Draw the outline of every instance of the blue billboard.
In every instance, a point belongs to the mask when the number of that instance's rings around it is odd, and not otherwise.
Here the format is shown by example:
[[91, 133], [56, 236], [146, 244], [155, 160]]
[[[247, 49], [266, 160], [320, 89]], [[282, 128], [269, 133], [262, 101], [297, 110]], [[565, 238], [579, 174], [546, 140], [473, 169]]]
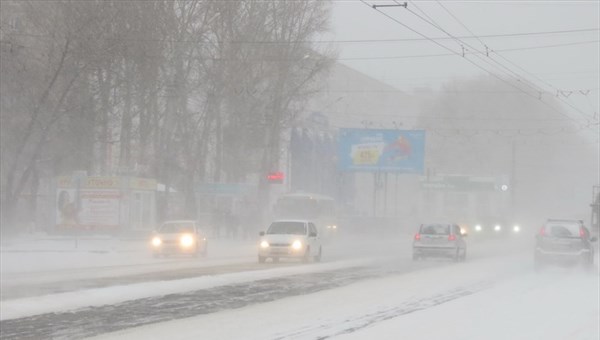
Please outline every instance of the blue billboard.
[[338, 159], [338, 164], [340, 171], [368, 172], [391, 172], [411, 174], [423, 174], [424, 164], [425, 130], [385, 130], [363, 129], [340, 129]]

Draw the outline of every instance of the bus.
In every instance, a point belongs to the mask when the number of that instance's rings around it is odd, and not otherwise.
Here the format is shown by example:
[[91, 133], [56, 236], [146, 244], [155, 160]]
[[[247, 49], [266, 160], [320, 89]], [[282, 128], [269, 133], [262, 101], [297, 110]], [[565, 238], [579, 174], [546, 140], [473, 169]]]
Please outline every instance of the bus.
[[274, 206], [274, 214], [276, 219], [296, 219], [309, 220], [315, 223], [320, 234], [325, 238], [330, 237], [338, 233], [339, 227], [338, 222], [336, 202], [332, 197], [317, 194], [305, 193], [293, 193], [280, 196]]

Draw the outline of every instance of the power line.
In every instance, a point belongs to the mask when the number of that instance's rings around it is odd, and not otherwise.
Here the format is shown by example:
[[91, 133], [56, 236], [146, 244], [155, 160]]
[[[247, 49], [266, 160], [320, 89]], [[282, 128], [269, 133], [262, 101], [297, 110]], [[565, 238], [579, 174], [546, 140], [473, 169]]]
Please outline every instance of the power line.
[[[573, 118], [567, 115], [550, 104], [520, 88], [502, 78], [488, 70], [471, 60], [463, 56], [463, 58], [473, 65], [494, 77], [510, 86], [519, 90], [526, 95], [534, 98], [538, 100], [559, 114], [568, 118], [571, 120], [575, 120]], [[461, 54], [436, 41], [430, 39], [425, 35], [417, 31], [411, 27], [405, 24], [393, 17], [378, 9], [374, 8], [378, 12], [383, 15], [400, 25], [419, 35], [430, 40], [437, 45], [455, 54], [456, 55], [461, 56]], [[371, 7], [365, 0], [359, 0], [364, 4], [369, 7]], [[445, 33], [452, 36], [446, 32]]]
[[[336, 60], [347, 61], [370, 60], [404, 59], [421, 58], [438, 57], [457, 56], [456, 52], [452, 53], [425, 54], [417, 55], [391, 56], [359, 57], [354, 57], [336, 58]], [[583, 41], [559, 44], [531, 46], [527, 47], [493, 50], [489, 50], [493, 52], [510, 52], [514, 51], [538, 49], [587, 44], [599, 43], [600, 41], [596, 40], [592, 40], [590, 41]], [[300, 58], [259, 58], [247, 59], [254, 61], [258, 60], [271, 61], [282, 61], [305, 60], [310, 60], [315, 58], [298, 57]], [[237, 59], [214, 57], [199, 57], [198, 60], [213, 60], [218, 61], [237, 60]], [[18, 48], [21, 48], [43, 50], [47, 50], [44, 47], [19, 44], [21, 45], [14, 45]], [[93, 53], [87, 52], [76, 52], [80, 55], [96, 55], [100, 56], [105, 55], [113, 55], [106, 52], [105, 53], [97, 52]], [[166, 56], [160, 55], [145, 54], [144, 57], [157, 58], [163, 58]], [[471, 52], [466, 50], [465, 55], [485, 54], [480, 51]], [[12, 44], [10, 41], [0, 41], [0, 43]]]
[[[324, 114], [347, 116], [359, 118], [365, 117], [374, 118], [378, 118], [408, 119], [431, 120], [462, 121], [462, 120], [486, 122], [486, 121], [499, 122], [503, 121], [508, 122], [516, 121], [523, 122], [557, 122], [572, 121], [571, 119], [565, 118], [522, 118], [500, 117], [491, 117], [469, 116], [455, 117], [457, 116], [449, 117], [438, 116], [416, 115], [408, 115], [386, 114], [381, 113], [379, 114], [374, 114], [370, 112], [361, 113], [357, 112], [320, 112]], [[576, 120], [581, 123], [590, 124], [592, 123], [588, 120]]]
[[[468, 93], [466, 94], [475, 93], [499, 94], [502, 93], [521, 93], [521, 91], [505, 90], [438, 90], [430, 90], [427, 89], [423, 90], [414, 90], [411, 92], [421, 92], [441, 94], [457, 94]], [[408, 95], [407, 92], [399, 89], [393, 90], [341, 90], [325, 90], [324, 93], [351, 93], [358, 94], [363, 93], [367, 94], [374, 93], [392, 93]], [[592, 91], [596, 92], [600, 88], [591, 88], [583, 90], [570, 90], [570, 92], [575, 95], [580, 95], [587, 96], [580, 92], [584, 92]]]
[[[454, 40], [450, 37], [431, 37], [427, 38], [402, 38], [380, 39], [335, 40], [301, 40], [291, 41], [293, 43], [315, 43], [319, 44], [324, 43], [330, 44], [339, 43], [364, 43], [397, 42], [413, 42], [433, 40]], [[600, 28], [587, 28], [583, 29], [563, 30], [512, 33], [482, 35], [478, 37], [485, 38], [521, 37], [545, 35], [566, 34], [589, 32], [600, 32]], [[184, 40], [141, 38], [130, 38], [122, 37], [118, 38], [100, 37], [96, 37], [95, 39], [123, 41], [143, 41], [158, 42], [181, 43], [199, 43], [197, 44], [215, 43], [204, 40]], [[289, 44], [290, 41], [252, 40], [232, 40], [230, 41], [216, 41], [220, 43], [243, 44]], [[39, 34], [23, 32], [7, 32], [6, 35], [25, 36], [43, 38], [56, 38], [50, 35]], [[460, 39], [474, 39], [474, 36], [454, 36]]]
[[[571, 103], [558, 96], [558, 95], [561, 90], [549, 83], [545, 81], [511, 61], [495, 51], [494, 52], [500, 57], [515, 67], [545, 84], [555, 90], [560, 101], [564, 103], [585, 116], [587, 116], [585, 113]], [[485, 47], [487, 52], [488, 46], [474, 33], [456, 16], [449, 10], [438, 0], [436, 0], [439, 6], [440, 6], [456, 21], [463, 27]], [[506, 69], [517, 77], [523, 77], [501, 63], [490, 57], [491, 61], [492, 60]], [[547, 92], [542, 90], [538, 85], [538, 88], [544, 92]], [[489, 56], [488, 53], [485, 54]]]
[[[390, 56], [368, 57], [354, 57], [338, 58], [338, 60], [379, 60], [394, 59], [417, 58], [437, 57], [454, 56], [458, 54], [454, 53], [439, 53], [437, 54], [406, 55], [402, 56]], [[495, 50], [489, 50], [495, 52], [507, 52], [527, 50], [540, 49], [579, 45], [598, 43], [600, 42], [599, 40], [590, 40], [588, 41], [584, 41], [565, 43], [560, 44], [542, 45], [533, 46], [517, 48], [511, 48]], [[486, 52], [477, 51], [473, 52], [469, 51], [465, 51], [465, 55], [482, 55]]]
[[[461, 40], [456, 38], [451, 34], [445, 30], [438, 24], [434, 20], [433, 22], [422, 17], [422, 16], [407, 8], [405, 9], [410, 12], [425, 22], [438, 29], [462, 44], [464, 44], [478, 52], [481, 54], [483, 53], [477, 49], [473, 46]], [[524, 83], [524, 85], [531, 88], [538, 93], [538, 99], [546, 105], [553, 109], [556, 112], [562, 115], [566, 115], [559, 110], [558, 110], [553, 106], [549, 104], [542, 100], [542, 95], [545, 91], [538, 87], [536, 88], [531, 85], [527, 82]], [[506, 70], [514, 76], [516, 76], [516, 80], [520, 81], [521, 76], [506, 66], [492, 58], [490, 60]], [[486, 71], [491, 75], [504, 82], [514, 87], [520, 89], [524, 93], [530, 96], [534, 96], [533, 95], [506, 81], [498, 76], [483, 68], [478, 66]], [[487, 60], [477, 54], [473, 54], [473, 55], [489, 65], [497, 68], [499, 67], [492, 64]], [[579, 113], [589, 118], [585, 113], [571, 104], [561, 100], [574, 109]], [[488, 47], [479, 39], [486, 48], [486, 55], [489, 56]], [[463, 58], [464, 56], [464, 46], [463, 49]], [[471, 61], [474, 65], [478, 65], [477, 64]], [[460, 22], [463, 26], [467, 27], [461, 22]], [[447, 13], [449, 11], [446, 9]], [[472, 32], [469, 30], [470, 34]], [[457, 19], [453, 16], [457, 20]]]

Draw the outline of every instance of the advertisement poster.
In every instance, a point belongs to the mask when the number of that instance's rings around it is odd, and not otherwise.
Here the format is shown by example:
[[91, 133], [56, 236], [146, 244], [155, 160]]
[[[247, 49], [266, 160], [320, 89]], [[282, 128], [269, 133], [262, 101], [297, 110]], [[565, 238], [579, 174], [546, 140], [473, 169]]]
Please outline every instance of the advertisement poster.
[[423, 174], [424, 164], [425, 130], [382, 130], [360, 129], [340, 129], [338, 163], [340, 171], [369, 172], [390, 172], [412, 174]]
[[115, 228], [119, 226], [120, 208], [120, 199], [121, 195], [118, 190], [85, 190], [81, 192], [81, 203], [79, 215], [81, 226], [96, 228], [99, 227]]
[[57, 199], [56, 224], [58, 228], [65, 229], [73, 228], [77, 226], [79, 222], [78, 210], [77, 206], [75, 190], [73, 189], [66, 189], [62, 188], [62, 189], [57, 190]]
[[68, 229], [81, 228], [85, 229], [108, 228], [119, 228], [121, 200], [122, 194], [120, 188], [120, 182], [118, 178], [102, 177], [89, 177], [78, 180], [75, 178], [65, 176], [57, 178], [56, 219], [56, 226], [60, 229]]

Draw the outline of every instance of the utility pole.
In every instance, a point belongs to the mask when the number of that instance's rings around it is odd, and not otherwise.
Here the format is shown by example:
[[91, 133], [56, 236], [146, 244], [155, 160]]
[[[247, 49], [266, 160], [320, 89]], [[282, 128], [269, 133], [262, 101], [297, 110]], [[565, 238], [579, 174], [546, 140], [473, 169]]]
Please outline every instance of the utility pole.
[[600, 185], [595, 185], [592, 189], [592, 201], [590, 205], [591, 209], [590, 227], [594, 233], [600, 233]]
[[511, 146], [511, 172], [509, 184], [510, 185], [509, 189], [510, 199], [510, 210], [511, 219], [514, 220], [515, 218], [515, 201], [516, 177], [516, 144], [514, 139]]

